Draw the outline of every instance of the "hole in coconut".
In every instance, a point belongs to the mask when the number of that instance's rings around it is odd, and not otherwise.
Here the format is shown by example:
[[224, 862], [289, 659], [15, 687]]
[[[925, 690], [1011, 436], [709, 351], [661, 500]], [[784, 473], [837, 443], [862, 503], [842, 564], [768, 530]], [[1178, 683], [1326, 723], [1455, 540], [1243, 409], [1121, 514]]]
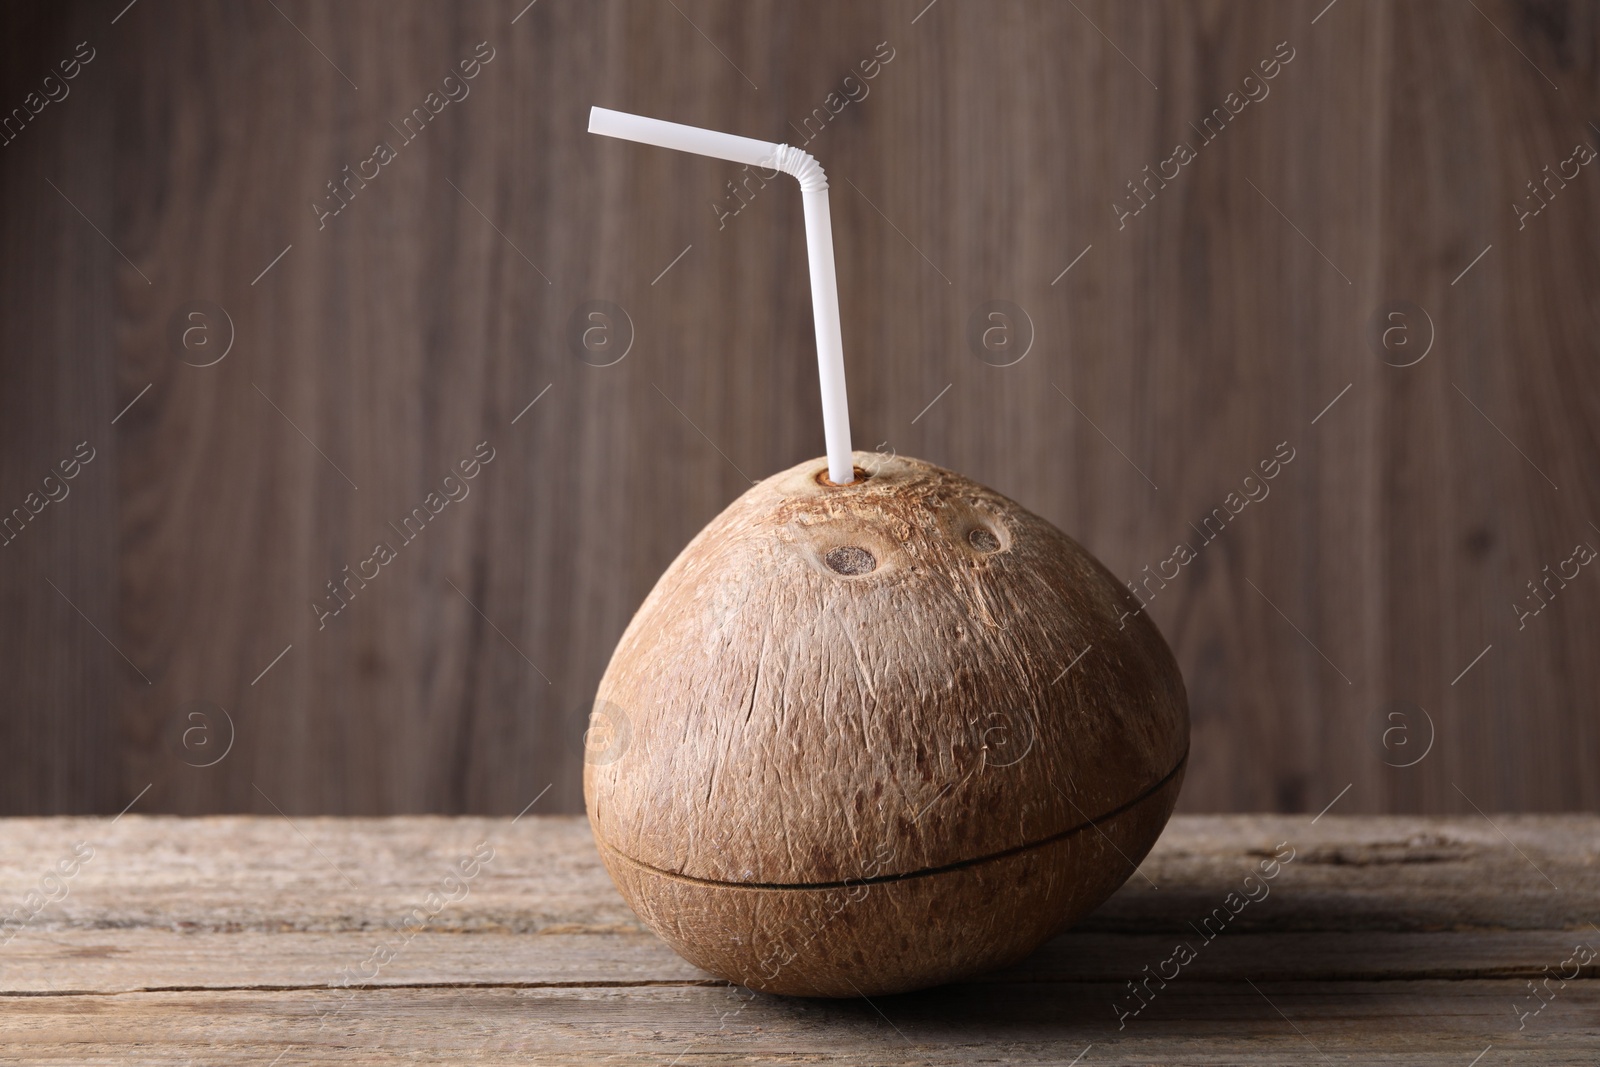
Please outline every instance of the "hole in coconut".
[[828, 551], [823, 560], [829, 568], [842, 575], [855, 576], [869, 573], [876, 568], [877, 562], [872, 553], [860, 546], [841, 546]]
[[860, 466], [853, 466], [854, 480], [846, 485], [834, 482], [829, 477], [828, 469], [825, 467], [818, 471], [815, 477], [817, 483], [830, 488], [845, 488], [858, 485], [871, 477], [870, 473]]
[[977, 551], [985, 553], [991, 553], [997, 551], [1000, 547], [1000, 541], [993, 532], [986, 528], [980, 526], [971, 530], [968, 535], [969, 544]]

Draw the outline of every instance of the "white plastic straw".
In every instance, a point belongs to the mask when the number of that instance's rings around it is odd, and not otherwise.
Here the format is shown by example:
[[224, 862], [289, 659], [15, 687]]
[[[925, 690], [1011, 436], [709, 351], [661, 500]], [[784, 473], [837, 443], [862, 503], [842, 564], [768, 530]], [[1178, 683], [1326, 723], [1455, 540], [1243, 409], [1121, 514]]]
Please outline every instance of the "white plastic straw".
[[589, 132], [707, 156], [790, 174], [798, 180], [802, 192], [815, 326], [824, 429], [830, 481], [842, 485], [854, 481], [836, 275], [826, 177], [819, 163], [802, 149], [601, 108], [591, 107]]

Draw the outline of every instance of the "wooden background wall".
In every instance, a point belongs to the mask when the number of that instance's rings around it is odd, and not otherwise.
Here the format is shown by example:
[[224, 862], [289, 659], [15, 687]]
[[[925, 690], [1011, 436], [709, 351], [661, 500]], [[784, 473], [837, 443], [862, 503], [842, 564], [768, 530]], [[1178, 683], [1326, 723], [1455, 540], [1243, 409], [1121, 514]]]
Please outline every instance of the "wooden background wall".
[[[1600, 164], [1567, 163], [1579, 143], [1600, 147], [1600, 6], [1579, 2], [933, 3], [508, 0], [474, 4], [112, 1], [6, 10], [0, 107], [21, 107], [85, 41], [94, 56], [0, 151], [0, 508], [21, 507], [82, 441], [95, 457], [0, 550], [0, 812], [116, 812], [142, 791], [139, 811], [516, 812], [551, 784], [538, 811], [578, 811], [587, 701], [631, 612], [685, 541], [752, 480], [822, 452], [799, 197], [783, 183], [734, 198], [735, 166], [588, 136], [591, 103], [792, 142], [816, 108], [811, 147], [830, 173], [856, 442], [935, 460], [1001, 490], [1070, 532], [1125, 578], [1154, 569], [1283, 442], [1295, 458], [1149, 605], [1189, 683], [1195, 732], [1184, 810], [1461, 811], [1600, 807], [1600, 568], [1570, 563], [1580, 542], [1600, 548]], [[494, 452], [475, 480], [322, 630], [313, 605], [482, 441]], [[996, 299], [1023, 309], [1034, 337], [1021, 362], [994, 367], [967, 343], [971, 316]], [[632, 346], [611, 366], [569, 343], [575, 309], [602, 299], [625, 309]], [[469, 86], [408, 143], [396, 127], [462, 60], [493, 51]], [[1293, 54], [1210, 143], [1192, 129], [1267, 59]], [[320, 227], [316, 205], [383, 140], [395, 156]], [[1182, 141], [1197, 153], [1135, 216], [1128, 186]], [[1527, 218], [1513, 207], [1547, 166], [1579, 172]], [[1546, 568], [1580, 571], [1539, 613], [1517, 617]], [[1406, 300], [1386, 346], [1368, 339], [1372, 321]]]

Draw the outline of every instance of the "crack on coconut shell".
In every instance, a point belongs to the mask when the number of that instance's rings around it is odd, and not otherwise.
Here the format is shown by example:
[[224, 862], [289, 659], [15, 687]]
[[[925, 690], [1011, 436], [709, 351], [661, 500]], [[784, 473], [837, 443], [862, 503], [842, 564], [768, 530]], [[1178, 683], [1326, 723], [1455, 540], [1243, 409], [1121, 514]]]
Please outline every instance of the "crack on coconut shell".
[[913, 871], [859, 878], [820, 882], [784, 883], [740, 882], [701, 878], [663, 869], [644, 862], [615, 847], [595, 832], [596, 841], [608, 851], [627, 863], [658, 876], [692, 884], [724, 888], [763, 890], [812, 891], [891, 883], [934, 876], [982, 865], [1044, 848], [1091, 828], [1098, 831], [1100, 824], [1130, 811], [1158, 793], [1185, 769], [1189, 753], [1187, 747], [1176, 765], [1158, 781], [1114, 809], [1042, 838], [986, 855]]

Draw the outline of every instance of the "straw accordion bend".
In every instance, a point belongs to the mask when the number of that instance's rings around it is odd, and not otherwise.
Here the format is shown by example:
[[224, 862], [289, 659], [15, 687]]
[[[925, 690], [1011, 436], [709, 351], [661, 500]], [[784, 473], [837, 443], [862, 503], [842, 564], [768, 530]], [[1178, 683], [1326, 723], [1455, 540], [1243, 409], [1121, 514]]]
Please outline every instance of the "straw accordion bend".
[[778, 144], [772, 157], [771, 168], [796, 178], [803, 192], [821, 191], [829, 188], [825, 173], [819, 162], [806, 151], [786, 144]]

